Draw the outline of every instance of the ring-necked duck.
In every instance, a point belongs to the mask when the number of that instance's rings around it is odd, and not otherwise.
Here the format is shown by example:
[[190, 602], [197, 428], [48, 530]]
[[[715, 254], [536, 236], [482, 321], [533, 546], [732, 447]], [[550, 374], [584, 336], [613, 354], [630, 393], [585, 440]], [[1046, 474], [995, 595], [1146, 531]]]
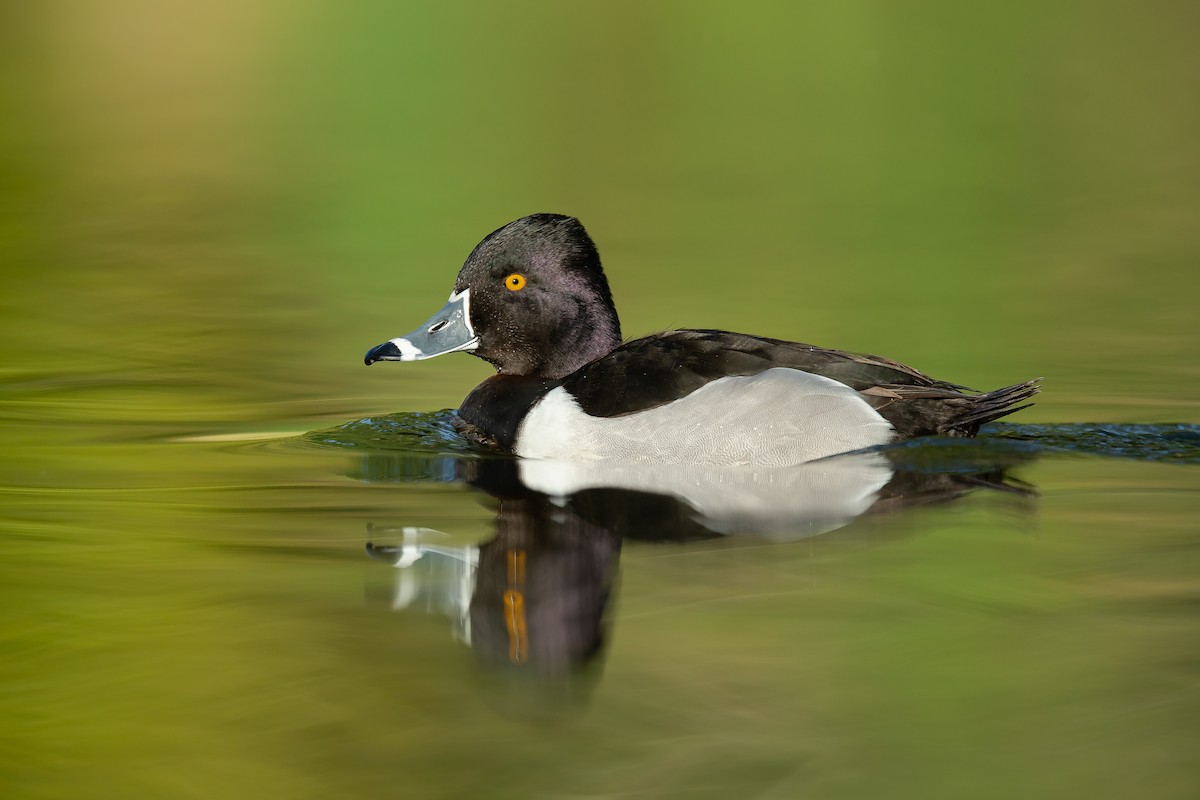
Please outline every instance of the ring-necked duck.
[[789, 465], [920, 435], [974, 436], [981, 425], [1026, 407], [1023, 403], [1039, 391], [1036, 379], [978, 395], [961, 385], [935, 380], [908, 366], [884, 358], [717, 330], [673, 330], [622, 343], [618, 318], [596, 248], [578, 219], [556, 214], [535, 214], [513, 222], [489, 234], [471, 252], [458, 276], [447, 305], [414, 332], [379, 345], [366, 353], [365, 362], [419, 360], [457, 351], [469, 352], [493, 364], [499, 372], [476, 387], [461, 404], [459, 430], [470, 439], [523, 457], [670, 463]]

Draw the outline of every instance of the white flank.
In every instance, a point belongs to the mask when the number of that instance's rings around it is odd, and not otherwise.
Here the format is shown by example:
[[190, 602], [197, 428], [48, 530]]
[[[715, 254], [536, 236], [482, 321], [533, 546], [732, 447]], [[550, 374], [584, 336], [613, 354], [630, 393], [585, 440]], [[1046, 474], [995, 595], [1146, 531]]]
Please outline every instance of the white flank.
[[785, 467], [889, 442], [894, 436], [894, 428], [851, 388], [828, 378], [787, 368], [773, 368], [754, 376], [722, 378], [709, 383], [685, 397], [654, 409], [613, 417], [594, 417], [584, 413], [575, 400], [561, 387], [554, 389], [535, 405], [519, 427], [516, 453], [522, 457], [576, 461], [616, 461], [647, 464], [747, 465], [761, 467]]

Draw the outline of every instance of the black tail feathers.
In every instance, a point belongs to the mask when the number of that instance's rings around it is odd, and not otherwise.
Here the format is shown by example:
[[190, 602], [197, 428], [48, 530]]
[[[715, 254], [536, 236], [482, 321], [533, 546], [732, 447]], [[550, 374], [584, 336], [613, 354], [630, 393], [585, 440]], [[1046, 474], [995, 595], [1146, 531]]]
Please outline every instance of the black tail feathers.
[[1024, 402], [1040, 392], [1041, 377], [1032, 380], [994, 390], [971, 398], [972, 402], [961, 415], [957, 415], [948, 423], [945, 435], [974, 436], [982, 425], [1029, 407], [1034, 404]]

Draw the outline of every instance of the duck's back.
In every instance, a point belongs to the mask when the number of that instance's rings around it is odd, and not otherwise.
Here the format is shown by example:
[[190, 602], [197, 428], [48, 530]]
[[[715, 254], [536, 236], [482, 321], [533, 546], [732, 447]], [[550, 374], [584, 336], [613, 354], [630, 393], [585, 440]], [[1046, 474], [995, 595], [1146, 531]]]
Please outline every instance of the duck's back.
[[627, 342], [557, 382], [499, 375], [482, 384], [465, 402], [460, 412], [474, 438], [527, 457], [624, 460], [636, 462], [788, 465], [919, 435], [971, 436], [985, 422], [1016, 410], [1015, 405], [1038, 391], [1033, 381], [979, 396], [958, 385], [939, 381], [905, 365], [884, 358], [717, 330], [674, 330]]
[[[647, 410], [673, 402], [714, 381], [737, 376], [753, 376], [779, 367], [829, 378], [852, 389], [893, 426], [899, 439], [923, 435], [974, 436], [980, 425], [1020, 409], [1019, 404], [1038, 392], [1035, 380], [979, 395], [966, 387], [932, 378], [916, 369], [886, 358], [725, 331], [688, 329], [663, 332], [623, 344], [605, 356], [590, 363], [565, 379], [562, 387], [578, 402], [581, 409], [590, 416], [618, 416]], [[786, 405], [776, 410], [786, 414]]]

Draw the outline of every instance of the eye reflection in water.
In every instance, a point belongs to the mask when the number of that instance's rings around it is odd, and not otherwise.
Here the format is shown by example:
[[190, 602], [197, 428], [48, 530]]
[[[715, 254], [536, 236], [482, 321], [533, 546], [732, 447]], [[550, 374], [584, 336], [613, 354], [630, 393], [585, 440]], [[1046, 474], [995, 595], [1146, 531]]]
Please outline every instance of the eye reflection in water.
[[979, 490], [1003, 494], [1024, 510], [1033, 509], [1034, 488], [1010, 476], [1007, 470], [1033, 457], [1017, 450], [948, 444], [931, 455], [929, 447], [850, 454], [782, 470], [692, 468], [687, 466], [580, 464], [490, 458], [478, 459], [385, 454], [365, 455], [357, 477], [375, 482], [462, 481], [496, 500], [495, 537], [475, 546], [447, 546], [445, 534], [426, 528], [368, 526], [368, 555], [393, 567], [391, 587], [372, 596], [393, 610], [443, 615], [451, 619], [455, 638], [469, 646], [489, 672], [529, 678], [534, 692], [562, 697], [565, 683], [582, 684], [584, 698], [600, 669], [622, 542], [628, 540], [680, 543], [737, 535], [750, 535], [782, 542], [848, 533], [855, 518], [896, 513], [917, 506], [948, 503]]

